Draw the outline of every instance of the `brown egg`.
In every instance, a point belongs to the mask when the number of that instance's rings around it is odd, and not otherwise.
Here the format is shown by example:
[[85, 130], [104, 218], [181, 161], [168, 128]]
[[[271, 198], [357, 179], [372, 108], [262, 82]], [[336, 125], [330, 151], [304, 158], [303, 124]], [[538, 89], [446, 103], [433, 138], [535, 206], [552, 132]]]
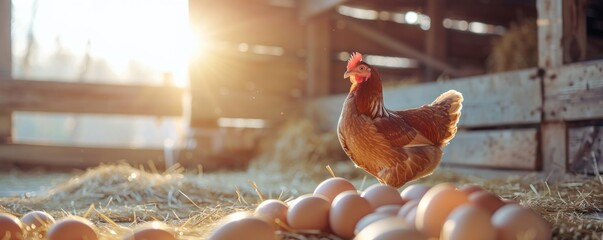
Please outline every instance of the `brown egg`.
[[122, 240], [177, 240], [176, 235], [174, 231], [170, 227], [163, 223], [158, 221], [154, 221], [152, 222], [148, 222], [139, 226], [134, 229], [132, 233], [122, 238]]
[[490, 220], [490, 214], [484, 209], [477, 205], [467, 203], [469, 204], [464, 204], [454, 209], [448, 216], [442, 230], [440, 240], [466, 240], [470, 239], [491, 240], [496, 240], [496, 231]]
[[364, 191], [361, 196], [368, 200], [375, 210], [376, 209], [381, 206], [393, 204], [403, 205], [406, 202], [400, 197], [400, 193], [394, 188], [390, 186], [386, 185], [378, 184], [374, 184], [376, 185], [371, 186]]
[[[403, 205], [399, 210], [397, 214], [399, 217], [404, 218], [405, 218], [412, 209], [416, 209], [419, 203], [419, 200], [410, 200], [410, 201]], [[414, 222], [413, 220], [413, 224], [414, 226]]]
[[75, 216], [70, 216], [65, 218], [61, 219], [55, 223], [48, 229], [47, 236], [47, 240], [97, 240], [98, 236], [94, 224], [87, 219]]
[[16, 217], [12, 215], [4, 213], [0, 213], [0, 239], [5, 240], [19, 240], [23, 239], [24, 235], [23, 225], [20, 220]]
[[332, 232], [344, 239], [349, 239], [353, 237], [356, 224], [362, 218], [372, 212], [373, 208], [367, 200], [354, 191], [348, 191], [341, 193], [336, 197], [331, 205], [329, 216], [329, 221]]
[[372, 223], [382, 219], [390, 217], [394, 217], [395, 215], [385, 212], [374, 212], [365, 216], [358, 221], [355, 227], [355, 234], [357, 234], [366, 227]]
[[287, 224], [287, 217], [288, 205], [282, 201], [274, 199], [264, 200], [261, 204], [259, 204], [255, 210], [254, 215], [258, 218], [265, 221], [270, 225], [276, 230], [277, 230], [281, 227], [276, 223], [276, 219], [280, 220], [282, 223]]
[[37, 235], [37, 238], [42, 238], [45, 236], [49, 226], [55, 223], [55, 219], [49, 214], [45, 212], [41, 211], [31, 211], [21, 217], [21, 221], [25, 230], [29, 236]]
[[310, 196], [302, 197], [293, 205], [289, 207], [287, 215], [287, 222], [292, 229], [301, 230], [327, 230], [329, 227], [329, 212], [331, 205], [328, 200], [324, 197], [318, 195], [316, 196]]
[[485, 191], [479, 191], [477, 192], [471, 193], [469, 196], [469, 202], [477, 205], [482, 207], [485, 210], [491, 215], [492, 215], [501, 207], [505, 205], [500, 198], [496, 195], [492, 193]]
[[397, 204], [389, 204], [391, 205], [387, 205], [381, 206], [376, 209], [375, 208], [375, 212], [385, 212], [389, 213], [393, 215], [397, 215], [399, 211], [403, 205]]
[[397, 217], [388, 217], [372, 223], [359, 232], [354, 239], [357, 240], [396, 240], [400, 239], [409, 240], [427, 240], [427, 238], [420, 232], [408, 225], [405, 220]]
[[484, 191], [485, 191], [481, 186], [470, 184], [466, 185], [465, 185], [459, 188], [458, 190], [465, 193], [469, 195], [475, 192]]
[[326, 180], [320, 183], [315, 189], [314, 194], [319, 194], [323, 196], [330, 202], [334, 200], [337, 195], [343, 192], [352, 190], [356, 192], [356, 189], [352, 183], [346, 179], [338, 177], [334, 177]]
[[496, 229], [499, 240], [508, 240], [523, 239], [527, 237], [533, 240], [548, 240], [552, 238], [552, 230], [550, 224], [544, 220], [541, 216], [537, 214], [530, 209], [514, 204], [507, 204], [496, 211], [491, 220]]
[[257, 218], [248, 216], [248, 214], [235, 213], [228, 216], [220, 222], [222, 222], [210, 235], [208, 239], [213, 240], [222, 240], [245, 239], [251, 239], [266, 240], [277, 239], [273, 228], [267, 223]]
[[402, 191], [400, 195], [403, 200], [407, 201], [416, 200], [420, 200], [423, 196], [430, 188], [429, 186], [422, 184], [415, 184], [407, 187], [403, 190]]
[[436, 238], [440, 236], [440, 233], [444, 223], [449, 213], [453, 211], [453, 209], [460, 205], [468, 202], [468, 198], [467, 194], [450, 187], [435, 187], [430, 189], [420, 201], [416, 213], [416, 221], [415, 221], [417, 229], [421, 230], [425, 235], [432, 238]]

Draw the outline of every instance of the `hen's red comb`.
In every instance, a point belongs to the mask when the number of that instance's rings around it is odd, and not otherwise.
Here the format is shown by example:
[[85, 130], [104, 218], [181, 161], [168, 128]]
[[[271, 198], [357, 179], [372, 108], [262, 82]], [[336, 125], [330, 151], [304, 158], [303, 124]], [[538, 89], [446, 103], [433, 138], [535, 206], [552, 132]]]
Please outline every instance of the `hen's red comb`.
[[350, 57], [350, 58], [348, 61], [347, 67], [347, 71], [349, 71], [357, 66], [357, 65], [361, 60], [362, 62], [362, 54], [358, 53], [359, 52], [354, 52]]

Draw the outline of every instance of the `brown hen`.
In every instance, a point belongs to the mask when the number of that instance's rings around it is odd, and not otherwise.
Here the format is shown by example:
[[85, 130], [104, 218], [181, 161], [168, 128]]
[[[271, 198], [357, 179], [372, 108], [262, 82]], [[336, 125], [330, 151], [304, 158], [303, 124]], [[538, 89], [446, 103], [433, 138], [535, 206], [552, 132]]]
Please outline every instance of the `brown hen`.
[[461, 111], [463, 98], [461, 92], [450, 90], [442, 94], [431, 103], [417, 108], [399, 111], [393, 111], [385, 108], [383, 101], [382, 84], [379, 73], [370, 65], [362, 61], [362, 54], [356, 53], [350, 58], [344, 78], [350, 78], [352, 85], [344, 104], [338, 125], [338, 136], [343, 149], [356, 166], [363, 169], [375, 177], [381, 182], [394, 187], [399, 187], [412, 180], [426, 176], [432, 173], [439, 163], [442, 157], [442, 147], [446, 146], [455, 135]]

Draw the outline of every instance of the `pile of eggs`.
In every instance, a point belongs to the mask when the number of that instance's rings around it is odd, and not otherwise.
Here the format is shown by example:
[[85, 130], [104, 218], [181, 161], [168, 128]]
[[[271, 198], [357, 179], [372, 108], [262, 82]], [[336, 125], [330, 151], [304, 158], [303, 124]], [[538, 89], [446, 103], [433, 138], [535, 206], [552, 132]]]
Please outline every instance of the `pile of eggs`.
[[[45, 212], [39, 211], [32, 211], [22, 216], [20, 219], [12, 215], [8, 214], [0, 213], [0, 240], [44, 239], [49, 240], [98, 240], [100, 237], [94, 224], [90, 221], [84, 218], [76, 216], [69, 216], [56, 221], [52, 216]], [[176, 240], [175, 232], [163, 223], [155, 221], [142, 224], [124, 236], [122, 240], [135, 240], [139, 239], [154, 240]]]
[[234, 239], [277, 239], [276, 231], [285, 231], [301, 233], [332, 233], [343, 239], [356, 239], [360, 240], [377, 239], [442, 239], [447, 240], [490, 239], [509, 240], [522, 239], [545, 240], [551, 239], [551, 227], [540, 215], [512, 201], [503, 200], [496, 195], [474, 185], [469, 185], [458, 188], [451, 184], [444, 183], [431, 187], [419, 184], [408, 186], [401, 192], [391, 186], [376, 184], [361, 192], [356, 189], [352, 183], [343, 178], [334, 177], [324, 181], [317, 186], [313, 194], [303, 195], [287, 203], [273, 199], [264, 201], [258, 205], [253, 213], [241, 212], [227, 216], [211, 234], [209, 239], [221, 240]]

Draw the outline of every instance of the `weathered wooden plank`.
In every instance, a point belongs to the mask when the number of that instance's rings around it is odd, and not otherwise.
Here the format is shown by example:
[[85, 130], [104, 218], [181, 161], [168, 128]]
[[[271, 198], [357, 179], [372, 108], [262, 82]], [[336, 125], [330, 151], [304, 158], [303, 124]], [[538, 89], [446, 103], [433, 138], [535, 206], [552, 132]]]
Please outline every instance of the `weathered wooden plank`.
[[[542, 105], [541, 92], [541, 87], [536, 68], [518, 71], [458, 79], [452, 81], [429, 83], [405, 87], [406, 86], [384, 89], [384, 98], [385, 104], [389, 109], [398, 110], [416, 107], [432, 102], [438, 95], [450, 89], [456, 89], [464, 94], [464, 99], [462, 113], [459, 124], [460, 128], [466, 128], [526, 124], [536, 124], [540, 122]], [[336, 126], [346, 94], [319, 99], [310, 103], [314, 117], [323, 129], [332, 129]]]
[[536, 170], [537, 164], [537, 160], [538, 142], [536, 129], [510, 129], [506, 130], [463, 131], [457, 133], [456, 137], [451, 141], [450, 145], [443, 149], [444, 153], [442, 163], [445, 165], [451, 165], [494, 168], [528, 170]]
[[563, 63], [563, 51], [562, 47], [563, 27], [563, 0], [536, 0], [538, 15], [537, 25], [538, 27], [538, 41], [539, 67], [544, 68], [560, 67]]
[[603, 173], [603, 126], [588, 126], [584, 127], [568, 128], [568, 147], [569, 171], [577, 173], [588, 173], [593, 174], [596, 168], [598, 172]]
[[603, 61], [595, 61], [569, 65], [554, 69], [549, 69], [544, 79], [544, 97], [545, 101], [544, 108], [544, 118], [548, 121], [564, 121], [603, 118]]
[[[331, 63], [331, 41], [330, 34], [331, 30], [330, 23], [330, 18], [327, 16], [316, 16], [308, 23], [307, 50], [307, 59], [306, 57], [308, 75], [307, 84], [307, 95], [310, 97], [316, 97], [329, 95]], [[304, 2], [307, 4], [308, 0]]]
[[183, 89], [172, 87], [139, 86], [123, 85], [95, 84], [70, 83], [62, 82], [16, 80], [0, 80], [0, 109], [32, 111], [54, 112], [89, 113], [117, 114], [182, 116], [182, 105]]
[[[165, 169], [165, 154], [163, 149], [150, 149], [107, 148], [72, 146], [54, 146], [40, 145], [18, 144], [2, 144], [0, 147], [0, 164], [15, 164], [40, 167], [57, 167], [76, 168], [83, 169], [97, 166], [100, 164], [107, 164], [123, 162], [135, 166], [152, 162], [158, 169]], [[231, 157], [209, 157], [207, 153], [204, 149], [199, 148], [194, 150], [184, 150], [176, 149], [179, 157], [178, 162], [184, 165], [188, 165], [193, 166], [202, 165], [204, 170], [213, 170], [221, 168], [239, 168], [247, 164], [248, 160], [241, 158]]]
[[210, 89], [205, 89], [192, 96], [191, 117], [191, 126], [202, 126], [208, 124], [215, 124], [218, 118], [244, 118], [263, 119], [271, 121], [280, 121], [297, 114], [299, 110], [291, 99], [280, 96], [265, 94], [250, 93], [247, 91], [234, 90], [226, 91], [218, 91]]

